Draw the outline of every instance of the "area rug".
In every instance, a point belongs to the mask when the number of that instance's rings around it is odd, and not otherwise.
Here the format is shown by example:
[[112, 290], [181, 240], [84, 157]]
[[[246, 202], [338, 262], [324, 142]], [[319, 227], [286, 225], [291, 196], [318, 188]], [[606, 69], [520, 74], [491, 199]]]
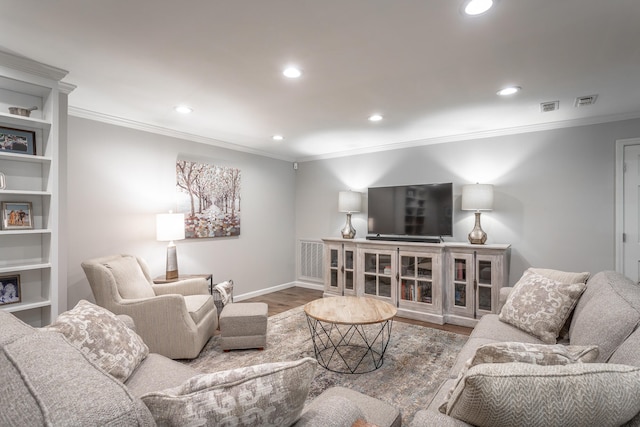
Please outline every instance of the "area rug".
[[[377, 370], [363, 374], [341, 374], [328, 371], [319, 366], [309, 394], [308, 401], [312, 400], [326, 389], [333, 386], [343, 386], [377, 398], [389, 403], [401, 410], [404, 425], [410, 423], [416, 411], [426, 407], [439, 386], [446, 378], [455, 358], [468, 337], [450, 332], [395, 321], [392, 326], [391, 339], [386, 351], [383, 365]], [[262, 363], [292, 360], [296, 360], [303, 357], [315, 357], [307, 321], [301, 306], [268, 318], [267, 345], [266, 350], [237, 350], [224, 353], [220, 348], [217, 334], [208, 342], [198, 358], [182, 362], [204, 373], [225, 370]]]

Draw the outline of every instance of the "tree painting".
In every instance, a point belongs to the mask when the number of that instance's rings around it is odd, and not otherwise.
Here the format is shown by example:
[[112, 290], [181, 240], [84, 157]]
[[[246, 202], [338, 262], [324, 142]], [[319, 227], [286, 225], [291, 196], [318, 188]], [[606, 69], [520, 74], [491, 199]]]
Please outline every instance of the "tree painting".
[[217, 166], [209, 164], [178, 160], [176, 164], [178, 199], [178, 212], [185, 214], [185, 232], [186, 238], [203, 238], [236, 236], [240, 235], [240, 182], [241, 174], [239, 169], [235, 168]]

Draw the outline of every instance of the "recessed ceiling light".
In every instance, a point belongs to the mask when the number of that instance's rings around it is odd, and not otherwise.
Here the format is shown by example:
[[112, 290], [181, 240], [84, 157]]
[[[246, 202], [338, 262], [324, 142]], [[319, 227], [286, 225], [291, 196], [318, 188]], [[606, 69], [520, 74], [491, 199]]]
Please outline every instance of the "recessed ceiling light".
[[283, 74], [285, 77], [292, 78], [299, 78], [302, 74], [301, 70], [299, 68], [291, 66], [283, 70]]
[[383, 118], [383, 116], [379, 114], [374, 114], [370, 116], [369, 116], [368, 120], [374, 122], [381, 121]]
[[521, 90], [521, 87], [517, 86], [513, 86], [511, 87], [507, 87], [502, 89], [497, 92], [498, 95], [503, 96], [513, 95]]
[[174, 109], [175, 111], [180, 113], [183, 114], [188, 114], [192, 112], [193, 110], [192, 108], [186, 105], [178, 105], [174, 107]]
[[467, 15], [471, 15], [473, 16], [482, 14], [489, 10], [493, 5], [493, 0], [469, 0], [464, 7], [464, 11]]
[[272, 138], [274, 141], [280, 141], [284, 140], [284, 137], [281, 135], [273, 135]]

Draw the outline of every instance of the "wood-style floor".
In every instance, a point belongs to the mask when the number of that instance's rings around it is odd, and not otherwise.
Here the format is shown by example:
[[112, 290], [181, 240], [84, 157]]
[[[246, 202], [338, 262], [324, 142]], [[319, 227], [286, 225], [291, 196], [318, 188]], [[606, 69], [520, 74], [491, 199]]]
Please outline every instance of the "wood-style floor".
[[[278, 291], [244, 300], [241, 302], [263, 302], [269, 305], [268, 315], [271, 316], [299, 306], [311, 301], [322, 297], [323, 291], [299, 287], [293, 287], [287, 289]], [[441, 325], [396, 316], [394, 320], [402, 322], [444, 330], [460, 334], [467, 335], [471, 333], [472, 329], [470, 328], [449, 324]]]

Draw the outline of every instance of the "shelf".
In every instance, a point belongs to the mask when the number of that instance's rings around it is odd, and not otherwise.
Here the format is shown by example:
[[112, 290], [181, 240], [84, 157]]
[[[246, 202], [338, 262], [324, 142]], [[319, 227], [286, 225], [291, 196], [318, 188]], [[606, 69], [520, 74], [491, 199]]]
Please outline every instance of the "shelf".
[[11, 127], [15, 126], [19, 128], [44, 129], [48, 129], [51, 127], [51, 123], [48, 121], [36, 118], [22, 116], [5, 113], [0, 112], [0, 123], [7, 127]]
[[36, 155], [22, 154], [8, 152], [0, 151], [0, 160], [4, 160], [19, 161], [33, 163], [42, 163], [44, 164], [52, 162], [52, 159], [48, 157]]
[[17, 229], [13, 230], [0, 230], [0, 235], [18, 235], [39, 234], [51, 234], [53, 230], [47, 229], [32, 229], [22, 230]]
[[45, 307], [51, 306], [51, 301], [43, 298], [39, 300], [23, 302], [12, 304], [4, 305], [0, 305], [0, 309], [9, 312], [16, 312]]
[[6, 190], [0, 190], [0, 194], [12, 195], [25, 196], [52, 196], [51, 192], [46, 191], [42, 191], [20, 190], [8, 190], [4, 189]]
[[0, 274], [6, 273], [10, 273], [22, 271], [35, 270], [51, 268], [52, 267], [51, 263], [45, 262], [46, 263], [39, 262], [41, 263], [24, 264], [0, 265]]

